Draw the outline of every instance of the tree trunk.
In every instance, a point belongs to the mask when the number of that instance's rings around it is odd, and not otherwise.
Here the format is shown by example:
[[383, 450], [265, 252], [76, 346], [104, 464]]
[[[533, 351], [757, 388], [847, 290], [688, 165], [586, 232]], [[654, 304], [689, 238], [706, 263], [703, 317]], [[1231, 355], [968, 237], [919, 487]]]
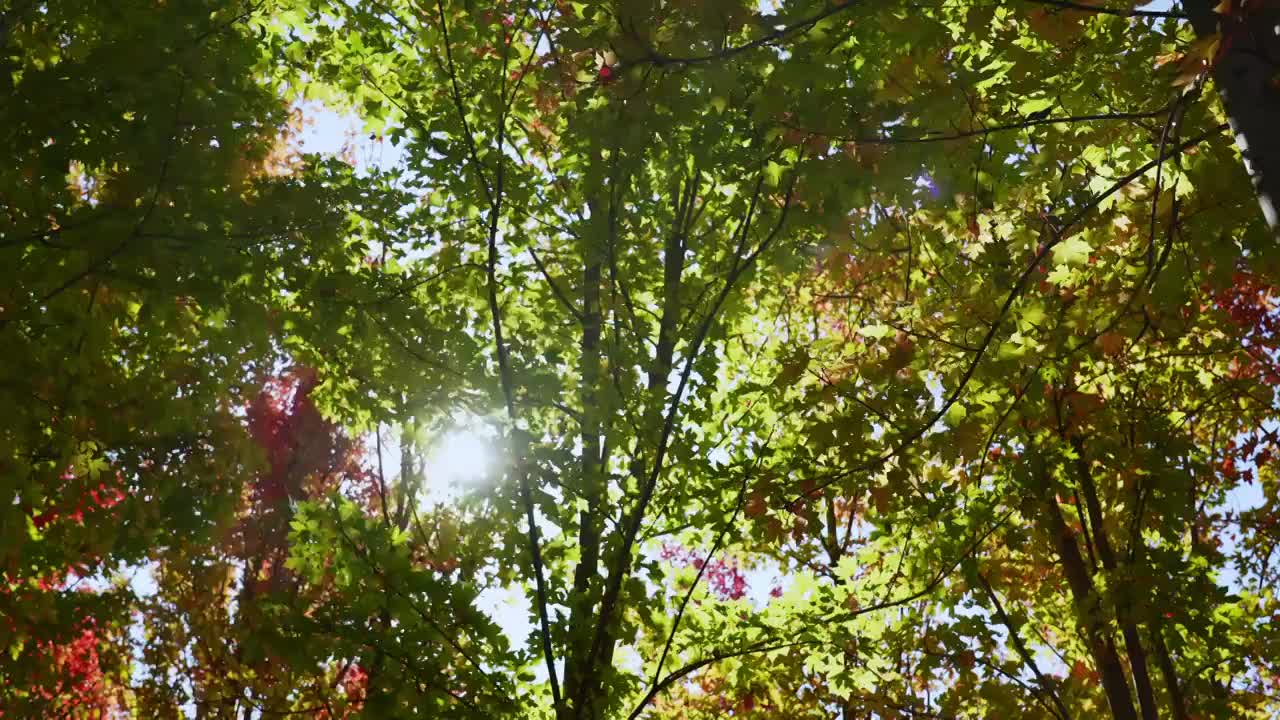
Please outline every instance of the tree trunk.
[[1230, 15], [1219, 15], [1213, 11], [1219, 0], [1183, 0], [1183, 6], [1197, 35], [1204, 38], [1218, 32], [1222, 33], [1219, 53], [1213, 65], [1212, 76], [1221, 98], [1231, 128], [1253, 184], [1267, 224], [1272, 233], [1280, 237], [1280, 93], [1280, 34], [1274, 30], [1280, 23], [1280, 0], [1232, 0]]
[[[601, 372], [601, 352], [600, 345], [602, 318], [600, 304], [602, 266], [598, 252], [594, 253], [588, 241], [583, 276], [582, 334], [580, 368], [581, 436], [582, 452], [580, 465], [581, 479], [579, 490], [587, 505], [579, 516], [579, 536], [580, 558], [575, 570], [571, 598], [571, 632], [565, 665], [564, 698], [573, 699], [588, 695], [595, 683], [587, 666], [592, 640], [592, 630], [598, 596], [601, 529], [597, 524], [604, 490], [601, 474], [601, 424], [597, 390]], [[558, 711], [561, 718], [573, 717], [576, 710], [566, 702]], [[604, 210], [594, 201], [591, 206], [593, 217]]]
[[[666, 406], [656, 398], [667, 398], [665, 389], [673, 368], [677, 332], [682, 309], [680, 302], [682, 279], [685, 266], [685, 238], [693, 212], [693, 202], [696, 196], [697, 174], [676, 189], [671, 232], [664, 244], [662, 310], [654, 357], [647, 370], [647, 395], [644, 423], [657, 424]], [[566, 707], [560, 711], [560, 718], [593, 719], [603, 716], [605, 698], [601, 694], [603, 670], [612, 667], [617, 616], [612, 616], [607, 589], [604, 593], [595, 632], [587, 624], [580, 628], [574, 623], [572, 633], [582, 632], [587, 648], [576, 679], [578, 684], [574, 691], [565, 690]], [[619, 545], [618, 552], [610, 559], [608, 583], [616, 587], [629, 575], [631, 560]], [[642, 486], [646, 479], [645, 463], [638, 450], [628, 466], [632, 475]], [[607, 244], [609, 256], [613, 258], [616, 230], [613, 202], [611, 198], [608, 213]], [[592, 217], [601, 217], [602, 209], [597, 201], [592, 207]], [[594, 659], [592, 655], [595, 633], [602, 635]], [[589, 308], [584, 308], [584, 315], [589, 315]], [[599, 282], [598, 267], [595, 281]]]
[[1063, 569], [1072, 593], [1078, 616], [1083, 628], [1115, 720], [1137, 720], [1127, 678], [1115, 646], [1102, 619], [1098, 601], [1073, 532], [1067, 526], [1056, 501], [1051, 495], [1042, 501], [1048, 526], [1062, 562]]
[[[1116, 612], [1133, 674], [1143, 720], [1159, 720], [1144, 648], [1130, 605], [1129, 587], [1122, 587], [1116, 601]], [[1107, 534], [1100, 501], [1081, 439], [1074, 438], [1072, 445], [1077, 454], [1076, 467], [1085, 501], [1094, 544], [1105, 572], [1112, 578], [1116, 578], [1118, 564]]]
[[1157, 658], [1157, 662], [1170, 695], [1174, 720], [1189, 720], [1186, 704], [1171, 656], [1163, 638], [1163, 629], [1158, 622], [1155, 627], [1151, 628], [1152, 644]]

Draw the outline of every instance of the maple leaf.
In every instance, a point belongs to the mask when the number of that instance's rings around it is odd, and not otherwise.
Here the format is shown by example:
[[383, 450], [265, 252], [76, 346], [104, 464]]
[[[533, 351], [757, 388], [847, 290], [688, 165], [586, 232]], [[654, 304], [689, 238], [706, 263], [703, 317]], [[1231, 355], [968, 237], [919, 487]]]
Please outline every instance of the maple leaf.
[[1087, 264], [1092, 247], [1077, 235], [1063, 240], [1053, 247], [1053, 257], [1055, 265], [1070, 265], [1077, 266]]

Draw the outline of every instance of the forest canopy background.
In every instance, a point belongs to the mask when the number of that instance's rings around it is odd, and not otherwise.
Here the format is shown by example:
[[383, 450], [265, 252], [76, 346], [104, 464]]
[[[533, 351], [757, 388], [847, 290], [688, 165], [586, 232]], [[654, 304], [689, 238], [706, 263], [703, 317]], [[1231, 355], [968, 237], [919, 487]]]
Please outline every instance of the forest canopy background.
[[[464, 2], [460, 0], [7, 1], [0, 15], [0, 235], [0, 717], [131, 718], [413, 717], [680, 718], [1271, 718], [1280, 712], [1276, 409], [1280, 217], [1280, 7], [1272, 0], [1093, 0]], [[341, 153], [303, 153], [299, 140], [315, 107], [360, 124]], [[483, 470], [450, 487], [440, 452]]]

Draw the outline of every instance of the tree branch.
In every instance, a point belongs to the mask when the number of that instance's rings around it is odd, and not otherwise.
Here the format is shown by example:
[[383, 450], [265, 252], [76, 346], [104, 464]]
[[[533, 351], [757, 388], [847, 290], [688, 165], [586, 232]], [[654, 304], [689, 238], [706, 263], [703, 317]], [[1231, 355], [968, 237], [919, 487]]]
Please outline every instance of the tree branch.
[[1024, 643], [1012, 621], [986, 577], [980, 572], [976, 572], [979, 583], [985, 594], [992, 604], [997, 616], [1008, 632], [1011, 642], [1026, 667], [1032, 672], [1036, 679], [1040, 690], [1037, 694], [1047, 693], [1053, 702], [1057, 716], [1063, 720], [1070, 720], [1070, 715], [1059, 695], [1041, 671]]
[[[785, 26], [752, 41], [736, 46], [730, 46], [713, 53], [697, 56], [676, 57], [662, 54], [651, 48], [646, 48], [646, 54], [641, 58], [620, 64], [625, 67], [643, 65], [653, 65], [661, 68], [697, 65], [730, 59], [736, 56], [752, 50], [767, 46], [796, 34], [803, 34], [823, 20], [844, 10], [854, 8], [859, 3], [852, 1], [836, 3], [810, 17]], [[638, 36], [634, 31], [630, 31], [634, 38], [638, 40]]]
[[[507, 347], [504, 341], [501, 308], [498, 299], [496, 271], [498, 260], [497, 238], [502, 205], [506, 165], [503, 151], [507, 114], [515, 97], [514, 87], [510, 99], [506, 100], [506, 70], [511, 43], [503, 43], [502, 87], [500, 95], [505, 101], [499, 112], [496, 142], [497, 167], [492, 190], [486, 179], [467, 120], [450, 46], [447, 20], [442, 0], [437, 0], [437, 10], [442, 32], [454, 105], [462, 125], [472, 164], [490, 206], [486, 264], [487, 298], [492, 320], [500, 379], [508, 418], [512, 425], [512, 435], [519, 432], [514, 426], [516, 411], [514, 384]], [[554, 703], [559, 705], [560, 695], [549, 625], [547, 591], [534, 505], [528, 474], [521, 465], [527, 460], [517, 454], [515, 471], [518, 476], [519, 490], [528, 526], [529, 549], [536, 587], [536, 601], [543, 652]], [[515, 81], [516, 88], [524, 80], [522, 76]]]
[[[904, 597], [839, 614], [816, 618], [814, 623], [826, 625], [845, 622], [861, 615], [895, 607], [915, 601], [931, 592], [948, 577], [999, 528], [1003, 526], [1015, 510], [1009, 510], [989, 528], [979, 534], [954, 563], [937, 574], [923, 588]], [[717, 652], [705, 658], [692, 662], [673, 671], [660, 681], [653, 685], [629, 715], [627, 720], [635, 720], [653, 698], [673, 683], [695, 671], [720, 660], [751, 654], [804, 645], [819, 645], [824, 643], [816, 640], [799, 640], [771, 644], [769, 639], [763, 639], [744, 648]]]
[[987, 135], [998, 132], [1027, 129], [1032, 127], [1065, 123], [1077, 123], [1112, 120], [1138, 120], [1152, 118], [1167, 112], [1167, 107], [1150, 111], [1124, 112], [1112, 112], [1082, 115], [1036, 118], [1027, 118], [1014, 122], [966, 131], [947, 133], [936, 130], [926, 131], [920, 135], [903, 137], [885, 136], [854, 136], [823, 132], [819, 130], [782, 123], [787, 128], [844, 142], [871, 145], [923, 144], [958, 140]]
[[[694, 363], [721, 307], [740, 279], [754, 264], [755, 259], [772, 244], [784, 225], [790, 208], [797, 178], [793, 175], [784, 199], [778, 221], [764, 240], [744, 259], [739, 256], [715, 302], [701, 324], [690, 347], [677, 387], [664, 421], [652, 469], [642, 484], [640, 497], [627, 520], [624, 530], [623, 540], [609, 577], [586, 668], [588, 672], [593, 671], [596, 659], [603, 649], [624, 579], [627, 575], [633, 547], [662, 471], [670, 439], [674, 431], [677, 414], [691, 375]], [[739, 227], [739, 250], [744, 247], [751, 225], [758, 195], [758, 191]]]
[[[1172, 155], [1180, 153], [1227, 129], [1228, 125], [1223, 123], [1195, 136], [1171, 149], [1165, 154], [1145, 163], [1121, 178], [1106, 190], [1092, 197], [1064, 224], [1056, 228], [1015, 282], [990, 327], [977, 347], [977, 352], [960, 377], [956, 386], [930, 418], [888, 451], [853, 468], [829, 475], [814, 489], [822, 489], [854, 474], [875, 468], [897, 456], [934, 426], [961, 397], [1015, 302], [1025, 290], [1032, 275], [1053, 249], [1068, 236], [1066, 231], [1078, 224], [1105, 200]], [[1106, 329], [1082, 341], [1075, 350], [1090, 343]], [[788, 504], [802, 501], [805, 496], [799, 496]]]
[[1065, 0], [1020, 0], [1028, 3], [1051, 6], [1062, 9], [1095, 14], [1100, 14], [1124, 17], [1131, 17], [1187, 19], [1187, 15], [1173, 11], [1131, 10], [1101, 7]]
[[[744, 472], [742, 481], [731, 516], [722, 528], [705, 559], [698, 568], [698, 572], [683, 598], [673, 622], [671, 630], [665, 643], [651, 681], [653, 686], [657, 686], [664, 665], [688, 604], [691, 598], [708, 566], [719, 550], [729, 530], [733, 527], [742, 508], [744, 498], [752, 472]], [[759, 467], [760, 457], [757, 457], [754, 469]]]
[[535, 265], [549, 285], [555, 297], [578, 322], [582, 322], [584, 319], [583, 313], [578, 310], [563, 292], [556, 281], [552, 278], [548, 270], [538, 255], [536, 249], [530, 244], [529, 251]]

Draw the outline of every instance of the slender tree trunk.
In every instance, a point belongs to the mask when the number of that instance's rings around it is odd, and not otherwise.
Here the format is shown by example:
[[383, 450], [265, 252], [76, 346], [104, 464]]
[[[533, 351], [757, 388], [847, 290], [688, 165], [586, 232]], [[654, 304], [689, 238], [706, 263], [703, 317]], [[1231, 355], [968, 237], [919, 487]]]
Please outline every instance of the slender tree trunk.
[[[1146, 654], [1137, 625], [1134, 619], [1129, 597], [1130, 587], [1121, 587], [1116, 602], [1116, 612], [1133, 675], [1143, 720], [1160, 720], [1146, 659]], [[1108, 537], [1099, 498], [1082, 442], [1076, 437], [1071, 443], [1077, 454], [1076, 467], [1082, 490], [1093, 535], [1093, 542], [1103, 567], [1110, 578], [1116, 578], [1118, 563]]]
[[650, 393], [665, 388], [673, 365], [676, 332], [680, 319], [680, 297], [685, 261], [684, 233], [688, 217], [692, 212], [693, 199], [696, 182], [696, 178], [689, 181], [687, 188], [682, 188], [677, 201], [672, 231], [664, 244], [663, 267], [663, 311], [660, 323], [654, 361], [649, 370], [648, 385]]
[[[666, 405], [657, 398], [667, 398], [666, 386], [674, 365], [676, 336], [682, 311], [680, 297], [685, 261], [685, 237], [693, 210], [693, 203], [697, 188], [696, 176], [676, 190], [672, 230], [664, 245], [663, 268], [664, 276], [662, 310], [654, 357], [647, 371], [647, 398], [643, 421], [647, 426], [657, 427]], [[566, 699], [581, 698], [581, 707], [565, 708], [561, 718], [599, 718], [603, 712], [600, 686], [604, 669], [612, 667], [616, 617], [602, 626], [603, 640], [599, 654], [592, 664], [585, 655], [580, 671], [579, 686], [576, 693], [566, 690]], [[631, 558], [616, 556], [609, 563], [611, 583], [615, 573], [625, 578], [629, 571]], [[646, 472], [643, 457], [637, 453], [630, 463], [629, 471], [639, 483], [644, 484]], [[608, 220], [608, 242], [611, 249], [615, 240], [614, 209], [611, 199], [606, 216]], [[592, 639], [589, 625], [582, 628], [587, 646], [586, 656], [590, 656]], [[592, 208], [592, 217], [601, 217], [603, 209], [598, 202]]]
[[424, 479], [421, 466], [418, 460], [417, 436], [418, 422], [416, 418], [406, 413], [400, 436], [401, 450], [399, 486], [401, 500], [396, 509], [394, 520], [396, 527], [403, 531], [408, 525], [411, 509], [417, 493], [422, 486]]
[[1129, 685], [1120, 657], [1103, 621], [1097, 597], [1074, 535], [1066, 524], [1057, 501], [1050, 495], [1042, 500], [1048, 527], [1058, 551], [1062, 564], [1087, 641], [1101, 677], [1102, 684], [1115, 720], [1137, 720]]
[[1163, 628], [1159, 622], [1151, 628], [1152, 646], [1156, 655], [1157, 663], [1170, 695], [1174, 720], [1189, 720], [1186, 701], [1183, 695], [1174, 664], [1163, 638]]
[[[564, 698], [587, 697], [593, 689], [582, 686], [598, 684], [598, 680], [588, 677], [589, 669], [585, 667], [590, 652], [598, 591], [601, 529], [597, 524], [604, 490], [601, 471], [601, 425], [597, 391], [601, 372], [601, 351], [600, 344], [602, 320], [600, 302], [602, 267], [600, 255], [587, 247], [583, 276], [582, 334], [580, 366], [581, 436], [580, 492], [588, 507], [580, 512], [579, 525], [580, 559], [575, 569], [571, 599], [571, 633], [565, 667]], [[558, 711], [561, 718], [573, 717], [572, 710], [566, 702]], [[592, 202], [593, 217], [604, 209]]]
[[1230, 15], [1222, 16], [1213, 11], [1219, 0], [1183, 0], [1183, 6], [1197, 35], [1203, 37], [1222, 32], [1220, 50], [1211, 74], [1221, 97], [1227, 117], [1255, 189], [1266, 221], [1272, 233], [1280, 237], [1280, 84], [1275, 80], [1280, 72], [1280, 35], [1274, 31], [1280, 21], [1280, 0], [1232, 0]]
[[842, 553], [838, 532], [838, 523], [835, 510], [835, 492], [829, 488], [824, 494], [826, 533], [824, 544], [831, 566], [837, 565], [841, 559]]
[[[1123, 614], [1119, 609], [1123, 639], [1133, 673], [1143, 720], [1159, 720], [1153, 687], [1151, 683], [1145, 652], [1138, 629], [1132, 618], [1132, 614], [1125, 606]], [[1126, 606], [1128, 601], [1120, 601]]]

